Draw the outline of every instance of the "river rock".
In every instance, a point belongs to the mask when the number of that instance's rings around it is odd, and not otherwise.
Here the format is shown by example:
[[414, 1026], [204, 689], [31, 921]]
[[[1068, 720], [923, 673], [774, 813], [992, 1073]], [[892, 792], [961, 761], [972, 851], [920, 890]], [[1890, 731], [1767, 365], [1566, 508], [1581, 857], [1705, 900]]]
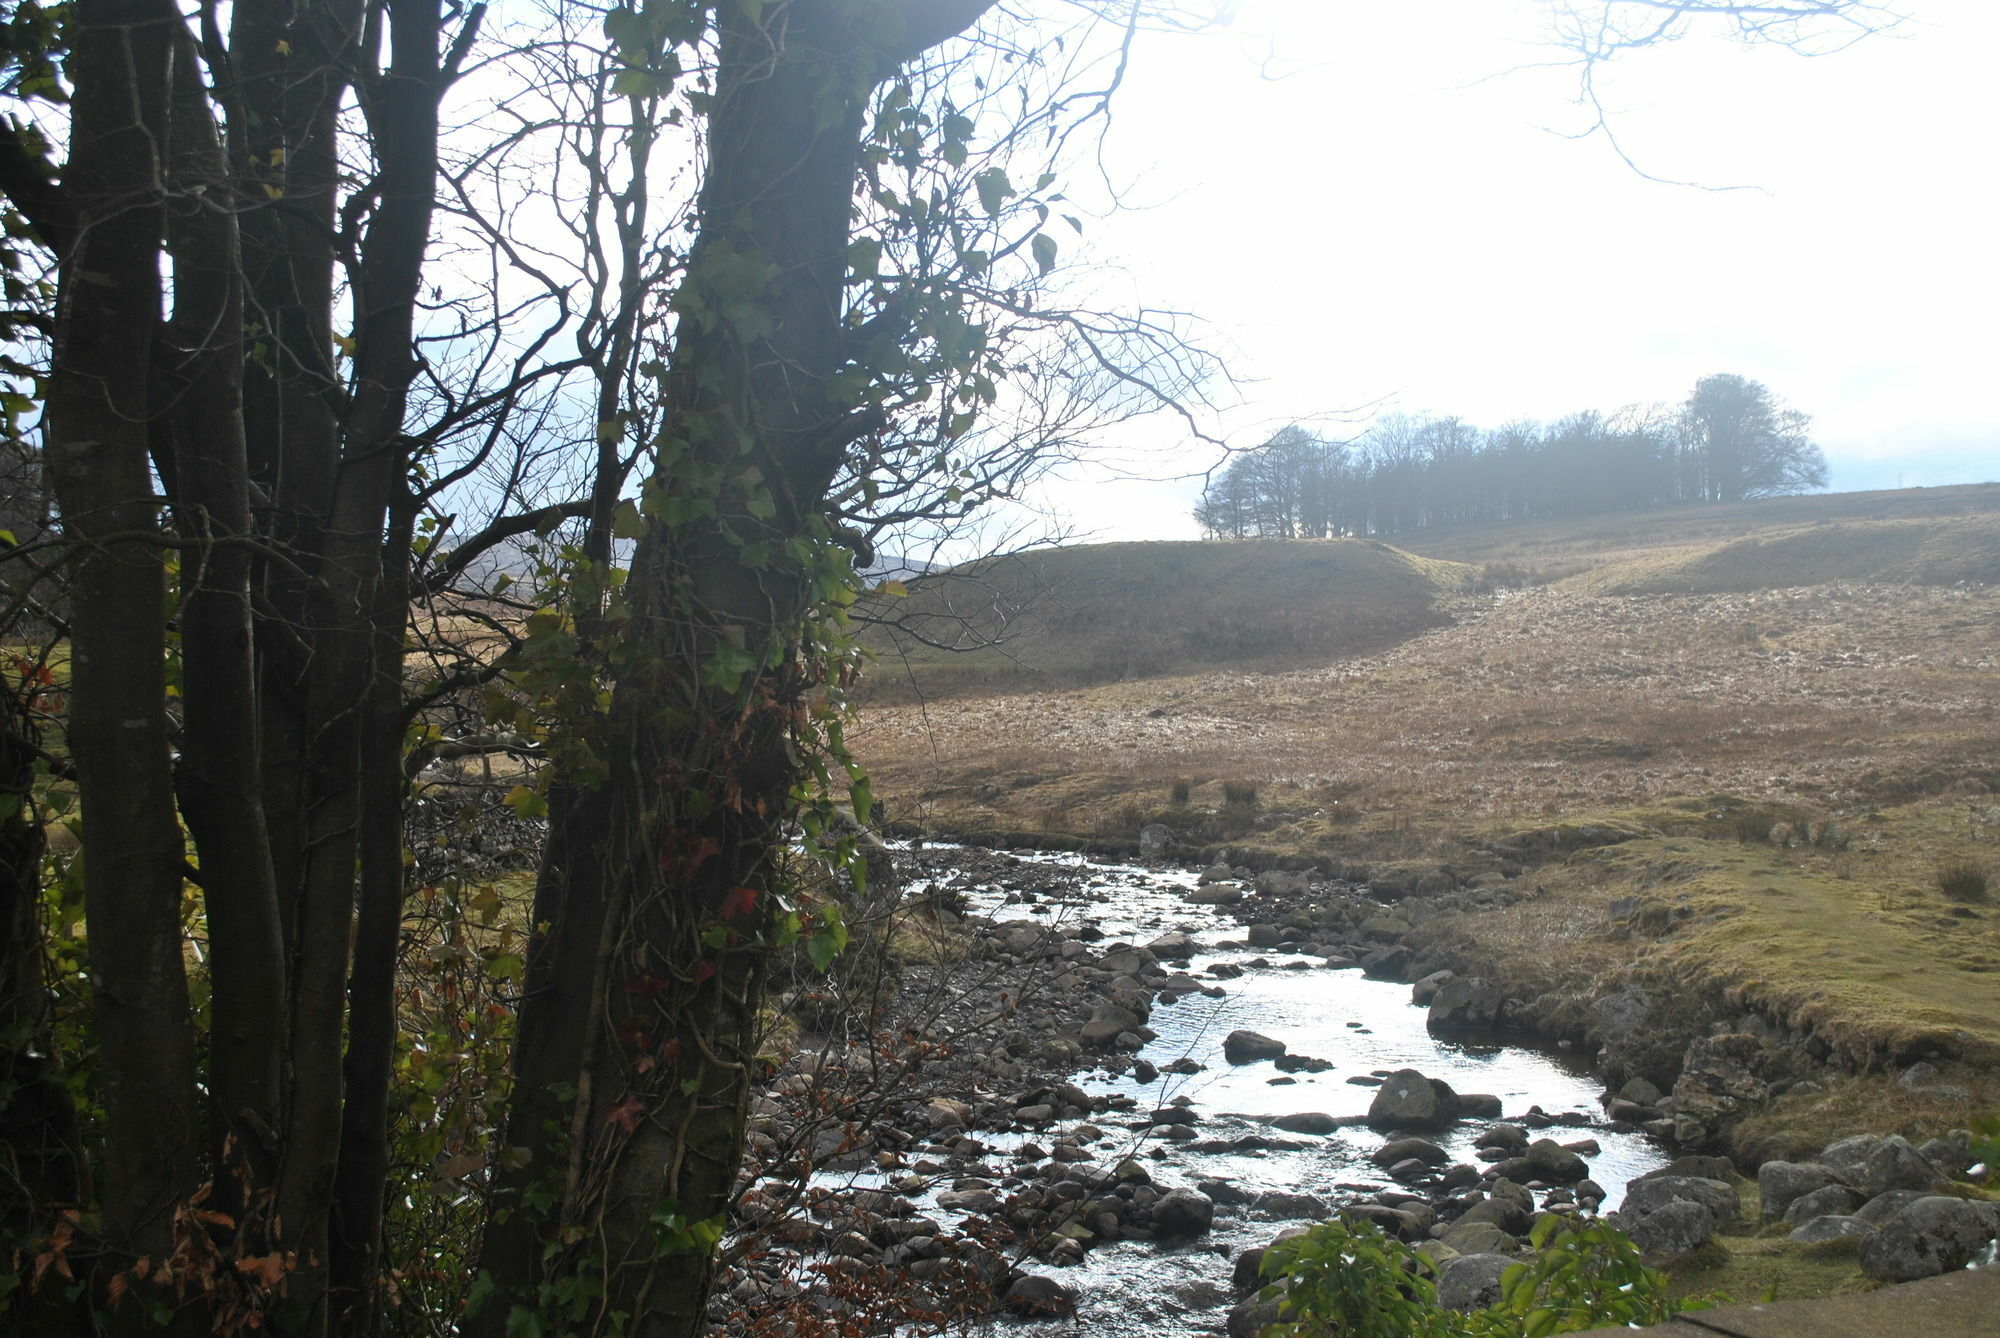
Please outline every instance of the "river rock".
[[1457, 1116], [1473, 1118], [1497, 1118], [1502, 1114], [1503, 1108], [1501, 1100], [1497, 1095], [1481, 1093], [1456, 1093], [1454, 1099]]
[[1458, 1218], [1458, 1225], [1492, 1224], [1511, 1236], [1524, 1234], [1531, 1228], [1533, 1212], [1531, 1200], [1525, 1205], [1509, 1197], [1488, 1197], [1469, 1207]]
[[1505, 996], [1501, 987], [1480, 977], [1454, 977], [1439, 988], [1430, 1001], [1426, 1024], [1433, 1030], [1490, 1029], [1498, 1024]]
[[1028, 1318], [1055, 1318], [1066, 1317], [1074, 1313], [1078, 1292], [1048, 1276], [1029, 1273], [1015, 1280], [1008, 1288], [1004, 1297], [1005, 1308], [1013, 1314]]
[[1171, 828], [1159, 823], [1150, 823], [1141, 828], [1139, 835], [1139, 851], [1141, 859], [1149, 863], [1158, 862], [1167, 858], [1177, 843], [1176, 835]]
[[1412, 987], [1412, 1003], [1417, 1006], [1429, 1006], [1441, 987], [1456, 978], [1456, 973], [1448, 969], [1433, 972], [1414, 983]]
[[1885, 1222], [1863, 1241], [1860, 1257], [1861, 1270], [1867, 1277], [1886, 1282], [1909, 1282], [1962, 1268], [1992, 1240], [2000, 1223], [2000, 1211], [1994, 1204], [1937, 1196], [1920, 1197]]
[[1189, 1237], [1207, 1233], [1213, 1221], [1214, 1203], [1207, 1195], [1196, 1190], [1182, 1188], [1171, 1191], [1159, 1199], [1152, 1207], [1153, 1228], [1160, 1236]]
[[1258, 1212], [1277, 1219], [1322, 1219], [1328, 1215], [1328, 1206], [1323, 1200], [1309, 1194], [1280, 1191], [1271, 1191], [1257, 1196], [1252, 1206]]
[[940, 1129], [964, 1127], [970, 1123], [971, 1115], [970, 1107], [966, 1103], [943, 1097], [932, 1099], [926, 1106], [926, 1114], [932, 1127]]
[[1761, 1214], [1765, 1220], [1792, 1219], [1786, 1216], [1790, 1205], [1802, 1196], [1838, 1182], [1838, 1178], [1830, 1168], [1817, 1163], [1802, 1163], [1774, 1160], [1761, 1164], [1757, 1173]]
[[1413, 954], [1412, 949], [1402, 943], [1390, 943], [1367, 952], [1361, 959], [1363, 973], [1370, 978], [1386, 980], [1400, 979]]
[[1449, 1124], [1457, 1115], [1457, 1097], [1446, 1084], [1429, 1078], [1414, 1069], [1393, 1071], [1384, 1081], [1371, 1103], [1367, 1118], [1368, 1124], [1384, 1128], [1438, 1128]]
[[1649, 1263], [1656, 1266], [1679, 1259], [1707, 1241], [1713, 1235], [1716, 1217], [1703, 1203], [1677, 1198], [1634, 1220], [1628, 1210], [1623, 1214], [1624, 1230]]
[[1249, 926], [1247, 932], [1247, 942], [1252, 947], [1268, 948], [1278, 946], [1280, 942], [1280, 926], [1269, 923], [1258, 923]]
[[1361, 1203], [1349, 1206], [1343, 1210], [1347, 1217], [1368, 1222], [1391, 1236], [1404, 1241], [1414, 1241], [1422, 1236], [1418, 1216], [1400, 1209], [1372, 1203]]
[[1520, 1126], [1508, 1123], [1494, 1124], [1483, 1131], [1474, 1139], [1474, 1148], [1499, 1148], [1511, 1152], [1524, 1152], [1529, 1144], [1527, 1134]]
[[1272, 1122], [1274, 1127], [1283, 1131], [1324, 1135], [1333, 1133], [1343, 1127], [1343, 1121], [1322, 1112], [1300, 1112], [1279, 1117]]
[[1486, 1221], [1468, 1222], [1462, 1220], [1448, 1229], [1441, 1239], [1442, 1243], [1463, 1255], [1483, 1253], [1510, 1254], [1518, 1252], [1521, 1244], [1516, 1238], [1491, 1222]]
[[1406, 1159], [1414, 1158], [1429, 1165], [1441, 1164], [1449, 1159], [1448, 1153], [1436, 1143], [1417, 1137], [1391, 1139], [1369, 1157], [1376, 1165], [1387, 1167]]
[[1436, 1295], [1439, 1304], [1451, 1310], [1469, 1312], [1497, 1304], [1500, 1298], [1501, 1277], [1516, 1261], [1503, 1254], [1491, 1253], [1461, 1254], [1445, 1262], [1438, 1272]]
[[1183, 894], [1183, 899], [1192, 905], [1237, 905], [1244, 899], [1244, 889], [1236, 883], [1216, 883], [1189, 890]]
[[1253, 1202], [1253, 1196], [1249, 1194], [1231, 1182], [1218, 1179], [1205, 1179], [1197, 1181], [1196, 1188], [1210, 1197], [1214, 1204], [1221, 1206], [1244, 1206]]
[[1276, 1299], [1260, 1299], [1253, 1297], [1233, 1306], [1227, 1317], [1225, 1331], [1227, 1338], [1255, 1338], [1280, 1319], [1280, 1301]]
[[1145, 946], [1160, 960], [1185, 960], [1191, 956], [1196, 946], [1192, 938], [1184, 932], [1174, 931], [1155, 938]]
[[1590, 1169], [1582, 1156], [1548, 1138], [1541, 1138], [1530, 1144], [1526, 1152], [1526, 1160], [1535, 1178], [1565, 1184], [1573, 1184], [1587, 1177]]
[[1926, 1197], [1925, 1192], [1920, 1190], [1891, 1190], [1868, 1200], [1863, 1206], [1854, 1210], [1854, 1214], [1872, 1225], [1880, 1225], [1920, 1198]]
[[1740, 1201], [1736, 1190], [1728, 1183], [1718, 1180], [1684, 1176], [1662, 1176], [1637, 1180], [1628, 1185], [1626, 1196], [1620, 1211], [1628, 1220], [1642, 1218], [1675, 1201], [1686, 1201], [1702, 1204], [1716, 1221], [1734, 1221], [1740, 1214]]
[[1261, 1060], [1274, 1059], [1286, 1053], [1285, 1043], [1253, 1031], [1238, 1030], [1230, 1032], [1225, 1038], [1223, 1047], [1225, 1059], [1232, 1064], [1245, 1064]]
[[1891, 1136], [1881, 1140], [1860, 1165], [1848, 1169], [1846, 1180], [1870, 1198], [1892, 1190], [1927, 1190], [1935, 1187], [1944, 1177], [1906, 1138]]

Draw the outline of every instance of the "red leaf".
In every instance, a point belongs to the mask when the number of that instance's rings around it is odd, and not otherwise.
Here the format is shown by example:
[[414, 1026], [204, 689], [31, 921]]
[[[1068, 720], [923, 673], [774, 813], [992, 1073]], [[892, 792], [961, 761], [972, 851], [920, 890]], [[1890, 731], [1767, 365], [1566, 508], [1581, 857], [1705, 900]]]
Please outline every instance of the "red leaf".
[[714, 976], [716, 968], [712, 961], [704, 959], [696, 963], [693, 972], [694, 983], [699, 984]]
[[758, 893], [756, 889], [740, 886], [731, 889], [722, 900], [719, 912], [720, 918], [727, 920], [749, 915], [753, 911]]
[[629, 1134], [635, 1132], [638, 1121], [645, 1109], [644, 1103], [635, 1095], [629, 1093], [608, 1110], [605, 1123], [616, 1123]]
[[676, 1063], [682, 1054], [682, 1045], [678, 1038], [670, 1038], [660, 1046], [660, 1054], [669, 1065]]
[[652, 998], [669, 988], [669, 982], [661, 978], [648, 974], [627, 982], [624, 988], [630, 993], [641, 998]]

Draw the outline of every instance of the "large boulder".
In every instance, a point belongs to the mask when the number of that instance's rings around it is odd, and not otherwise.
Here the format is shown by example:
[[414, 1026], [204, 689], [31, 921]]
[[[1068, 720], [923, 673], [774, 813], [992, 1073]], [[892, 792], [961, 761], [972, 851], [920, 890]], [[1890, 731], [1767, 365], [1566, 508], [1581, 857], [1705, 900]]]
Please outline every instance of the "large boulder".
[[1074, 1314], [1078, 1294], [1076, 1290], [1046, 1275], [1024, 1274], [1009, 1286], [1004, 1296], [1004, 1306], [1010, 1313], [1027, 1318], [1059, 1318]]
[[1414, 1069], [1397, 1070], [1385, 1078], [1371, 1103], [1367, 1118], [1369, 1124], [1382, 1128], [1438, 1128], [1450, 1124], [1458, 1114], [1456, 1096], [1446, 1084], [1429, 1078]]
[[1894, 1190], [1927, 1190], [1935, 1187], [1944, 1179], [1939, 1170], [1906, 1139], [1899, 1136], [1891, 1136], [1881, 1140], [1860, 1164], [1847, 1169], [1845, 1179], [1855, 1188], [1870, 1198]]
[[1536, 1140], [1528, 1146], [1525, 1158], [1534, 1177], [1542, 1180], [1564, 1184], [1573, 1184], [1587, 1178], [1590, 1169], [1581, 1155], [1547, 1138]]
[[1703, 1203], [1677, 1198], [1634, 1220], [1626, 1214], [1623, 1228], [1649, 1264], [1657, 1266], [1681, 1258], [1707, 1241], [1714, 1234], [1715, 1216]]
[[1861, 1269], [1867, 1277], [1886, 1282], [1907, 1282], [1963, 1268], [1993, 1240], [2000, 1225], [2000, 1212], [1993, 1204], [1931, 1195], [1911, 1203], [1864, 1239], [1860, 1254]]
[[1421, 978], [1413, 984], [1411, 1002], [1417, 1006], [1429, 1006], [1442, 986], [1456, 978], [1456, 973], [1448, 969], [1441, 969]]
[[1460, 1254], [1445, 1262], [1438, 1272], [1436, 1293], [1439, 1304], [1451, 1310], [1470, 1312], [1497, 1304], [1500, 1299], [1500, 1281], [1506, 1269], [1518, 1262], [1504, 1254], [1492, 1253]]
[[1168, 858], [1177, 843], [1175, 832], [1164, 824], [1152, 823], [1142, 827], [1139, 836], [1139, 851], [1141, 859], [1149, 863], [1159, 862]]
[[1441, 1164], [1450, 1159], [1447, 1152], [1437, 1144], [1426, 1139], [1415, 1137], [1391, 1139], [1369, 1157], [1376, 1166], [1388, 1167], [1406, 1159], [1415, 1158], [1428, 1165]]
[[1854, 1213], [1865, 1201], [1860, 1192], [1842, 1184], [1828, 1184], [1794, 1198], [1782, 1214], [1782, 1220], [1794, 1224], [1802, 1224], [1823, 1216], [1842, 1216]]
[[1477, 1030], [1490, 1029], [1498, 1025], [1506, 998], [1501, 988], [1483, 978], [1458, 976], [1444, 983], [1430, 1000], [1427, 1024], [1433, 1030]]
[[1631, 1182], [1619, 1212], [1628, 1220], [1638, 1220], [1673, 1202], [1682, 1201], [1700, 1203], [1716, 1221], [1733, 1221], [1740, 1216], [1740, 1203], [1736, 1189], [1729, 1184], [1719, 1180], [1682, 1176], [1662, 1176]]
[[1191, 1237], [1205, 1234], [1213, 1223], [1214, 1203], [1207, 1195], [1195, 1190], [1182, 1188], [1171, 1191], [1159, 1199], [1152, 1207], [1153, 1228], [1159, 1235], [1170, 1237]]
[[1225, 1059], [1232, 1064], [1243, 1064], [1276, 1058], [1285, 1054], [1287, 1048], [1285, 1043], [1253, 1031], [1245, 1030], [1231, 1031], [1225, 1038], [1223, 1047]]
[[1706, 1143], [1771, 1096], [1763, 1047], [1758, 1038], [1742, 1032], [1699, 1037], [1688, 1046], [1682, 1071], [1674, 1086], [1674, 1138], [1680, 1145], [1692, 1147]]
[[1838, 1178], [1830, 1168], [1818, 1163], [1800, 1163], [1775, 1160], [1763, 1163], [1758, 1170], [1760, 1213], [1765, 1220], [1786, 1219], [1791, 1204], [1803, 1196], [1837, 1182]]

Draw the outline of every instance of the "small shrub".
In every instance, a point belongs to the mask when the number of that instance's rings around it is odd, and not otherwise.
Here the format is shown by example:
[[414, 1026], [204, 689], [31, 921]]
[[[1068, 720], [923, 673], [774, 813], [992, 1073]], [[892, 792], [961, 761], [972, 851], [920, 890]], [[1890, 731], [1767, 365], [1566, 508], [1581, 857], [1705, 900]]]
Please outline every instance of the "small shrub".
[[1097, 823], [1097, 835], [1117, 837], [1136, 836], [1148, 821], [1147, 811], [1135, 801], [1127, 800], [1103, 815]]
[[1170, 788], [1170, 804], [1175, 807], [1184, 807], [1190, 802], [1192, 787], [1192, 780], [1187, 777], [1177, 777], [1172, 782]]
[[1935, 875], [1936, 887], [1950, 900], [1965, 902], [1985, 902], [1989, 897], [1990, 872], [1985, 866], [1971, 859], [1959, 859], [1945, 863], [1938, 868]]
[[1234, 808], [1254, 808], [1258, 798], [1258, 787], [1254, 781], [1240, 779], [1224, 780], [1222, 786], [1225, 805]]
[[1764, 843], [1771, 840], [1776, 821], [1768, 811], [1752, 808], [1747, 808], [1736, 813], [1732, 819], [1731, 826], [1737, 840], [1745, 844]]
[[1498, 1304], [1464, 1315], [1439, 1306], [1428, 1261], [1368, 1223], [1334, 1219], [1268, 1249], [1260, 1266], [1282, 1303], [1280, 1322], [1266, 1332], [1288, 1338], [1336, 1332], [1347, 1338], [1518, 1338], [1661, 1322], [1676, 1313], [1663, 1275], [1643, 1265], [1638, 1249], [1623, 1235], [1602, 1222], [1566, 1226], [1545, 1217], [1530, 1235], [1537, 1253], [1503, 1273]]

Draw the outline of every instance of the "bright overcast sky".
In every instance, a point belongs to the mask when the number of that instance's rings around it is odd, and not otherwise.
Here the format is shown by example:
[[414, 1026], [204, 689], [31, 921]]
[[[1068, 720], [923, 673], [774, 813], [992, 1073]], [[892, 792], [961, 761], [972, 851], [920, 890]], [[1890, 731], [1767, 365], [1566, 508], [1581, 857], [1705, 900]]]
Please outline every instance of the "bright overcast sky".
[[[2000, 478], [2000, 184], [2000, 1], [1908, 0], [1912, 23], [1817, 60], [1704, 36], [1618, 63], [1600, 81], [1624, 147], [1647, 173], [1736, 191], [1655, 184], [1621, 163], [1606, 143], [1550, 133], [1581, 126], [1569, 71], [1514, 69], [1556, 56], [1538, 45], [1538, 5], [1520, 0], [1240, 0], [1227, 24], [1201, 36], [1143, 39], [1117, 106], [1105, 160], [1132, 207], [1091, 226], [1092, 249], [1147, 303], [1195, 313], [1243, 382], [1223, 423], [1233, 444], [1250, 444], [1280, 423], [1369, 406], [1458, 415], [1481, 425], [1682, 398], [1700, 375], [1727, 370], [1758, 379], [1813, 418], [1840, 488], [1935, 484]], [[1061, 488], [1056, 503], [1099, 538], [1187, 538], [1196, 483]], [[1164, 420], [1143, 430], [1165, 443], [1178, 433]]]

